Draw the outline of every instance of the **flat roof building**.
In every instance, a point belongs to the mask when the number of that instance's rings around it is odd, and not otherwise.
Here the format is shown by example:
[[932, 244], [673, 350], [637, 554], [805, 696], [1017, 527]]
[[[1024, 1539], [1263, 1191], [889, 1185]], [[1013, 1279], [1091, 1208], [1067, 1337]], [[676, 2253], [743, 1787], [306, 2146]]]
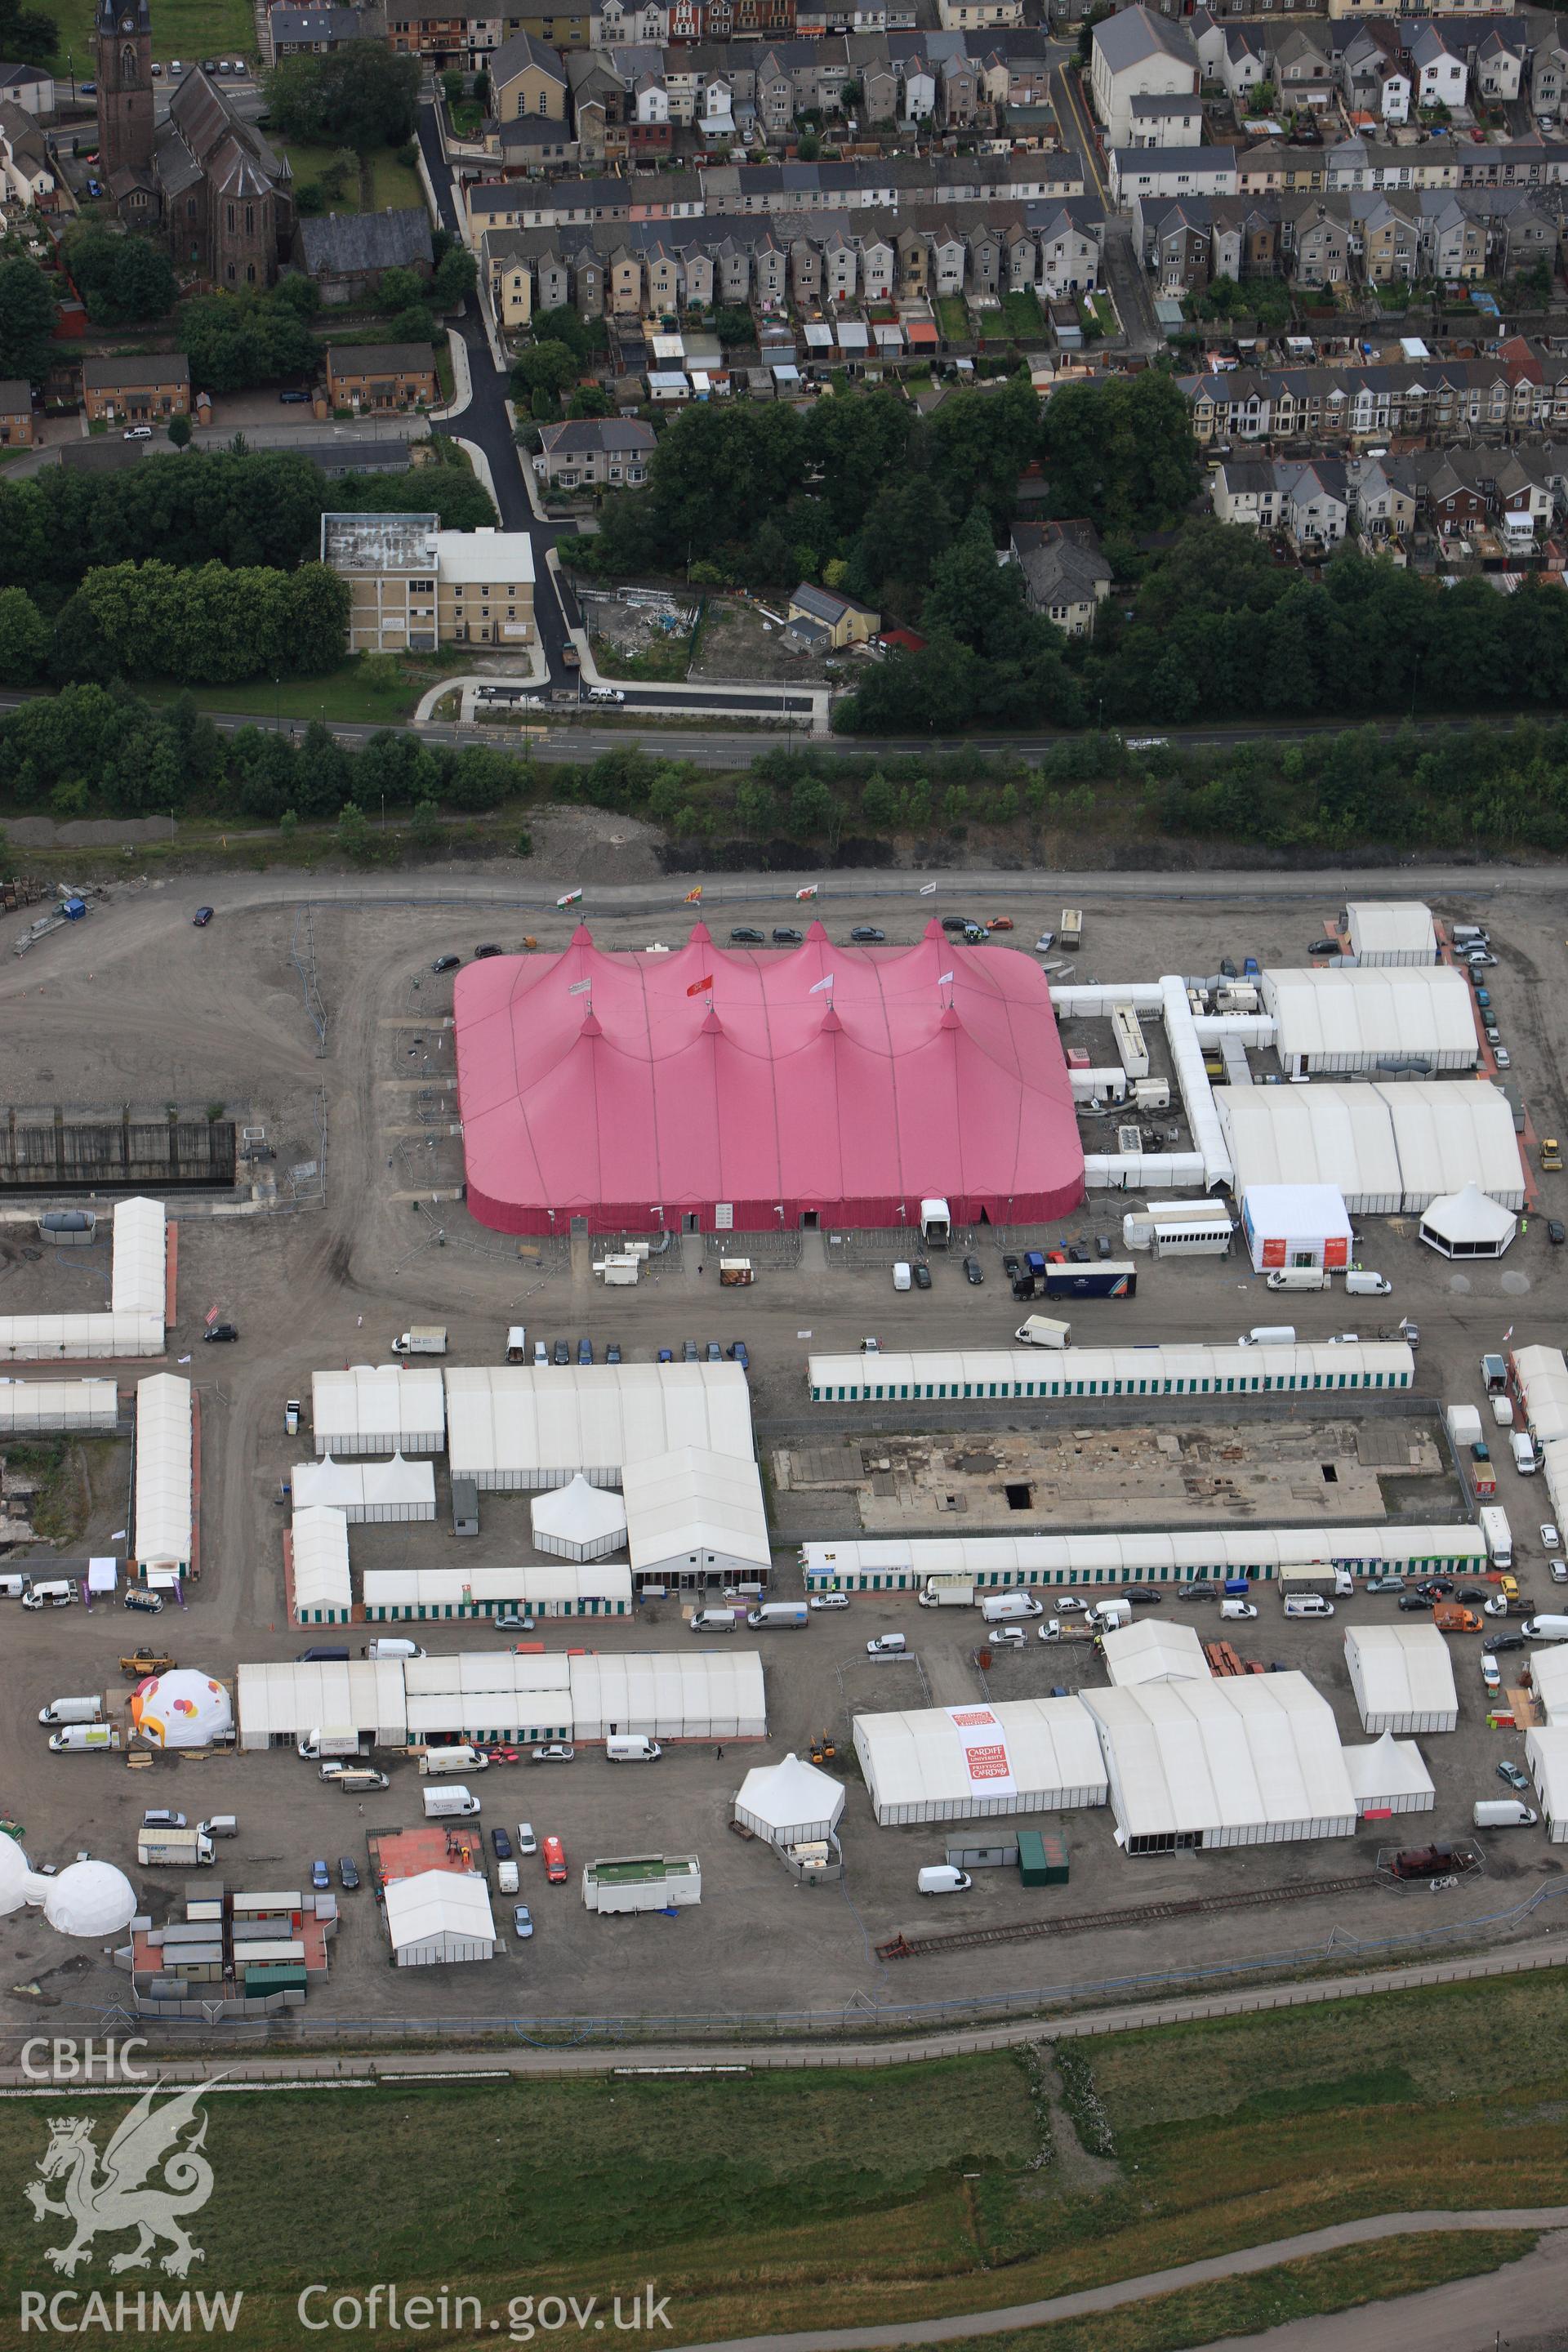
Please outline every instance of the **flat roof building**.
[[440, 646], [469, 643], [520, 647], [533, 640], [535, 584], [532, 546], [527, 532], [484, 528], [468, 532], [441, 530], [436, 514], [322, 513], [320, 560], [346, 580], [351, 589], [350, 646], [353, 651], [432, 651]]

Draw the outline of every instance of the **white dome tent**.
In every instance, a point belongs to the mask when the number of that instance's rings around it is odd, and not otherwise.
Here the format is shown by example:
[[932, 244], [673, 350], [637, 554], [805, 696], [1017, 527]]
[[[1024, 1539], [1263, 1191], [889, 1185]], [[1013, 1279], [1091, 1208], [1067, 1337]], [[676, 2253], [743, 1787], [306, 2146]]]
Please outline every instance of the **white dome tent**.
[[533, 1496], [529, 1507], [534, 1544], [542, 1553], [574, 1561], [595, 1560], [626, 1547], [627, 1536], [626, 1508], [620, 1493], [593, 1486], [580, 1472], [564, 1485], [545, 1489]]
[[743, 1827], [778, 1847], [831, 1837], [842, 1814], [846, 1800], [845, 1787], [831, 1776], [791, 1753], [778, 1764], [755, 1768], [748, 1773], [736, 1796], [732, 1818]]
[[214, 1741], [232, 1739], [236, 1725], [229, 1689], [213, 1678], [190, 1669], [175, 1669], [142, 1683], [132, 1695], [130, 1710], [139, 1736], [150, 1744], [168, 1748], [205, 1746]]
[[46, 1919], [58, 1932], [69, 1937], [99, 1937], [116, 1933], [127, 1926], [140, 1908], [136, 1893], [123, 1871], [105, 1861], [91, 1858], [74, 1862], [47, 1882], [42, 1906]]
[[1470, 1181], [1458, 1192], [1433, 1200], [1422, 1214], [1419, 1230], [1420, 1241], [1449, 1259], [1473, 1258], [1494, 1259], [1501, 1257], [1515, 1238], [1518, 1228], [1518, 1217]]

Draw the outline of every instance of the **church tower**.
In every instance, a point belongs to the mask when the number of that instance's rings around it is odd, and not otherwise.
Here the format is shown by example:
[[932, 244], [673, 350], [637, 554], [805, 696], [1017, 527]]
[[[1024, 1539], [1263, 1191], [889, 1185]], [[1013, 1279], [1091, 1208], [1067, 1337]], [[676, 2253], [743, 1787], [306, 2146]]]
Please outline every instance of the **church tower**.
[[151, 25], [148, 0], [99, 0], [96, 16], [98, 111], [101, 176], [106, 182], [121, 168], [146, 171], [153, 162], [154, 121]]

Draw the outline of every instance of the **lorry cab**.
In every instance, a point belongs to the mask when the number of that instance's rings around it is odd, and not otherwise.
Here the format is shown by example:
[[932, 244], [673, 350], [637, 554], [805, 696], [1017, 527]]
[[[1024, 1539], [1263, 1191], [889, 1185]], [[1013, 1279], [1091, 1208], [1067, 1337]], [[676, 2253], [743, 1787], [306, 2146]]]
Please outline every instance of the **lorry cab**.
[[922, 1240], [928, 1248], [945, 1248], [950, 1245], [952, 1235], [952, 1220], [950, 1207], [946, 1199], [935, 1196], [921, 1201], [921, 1230]]

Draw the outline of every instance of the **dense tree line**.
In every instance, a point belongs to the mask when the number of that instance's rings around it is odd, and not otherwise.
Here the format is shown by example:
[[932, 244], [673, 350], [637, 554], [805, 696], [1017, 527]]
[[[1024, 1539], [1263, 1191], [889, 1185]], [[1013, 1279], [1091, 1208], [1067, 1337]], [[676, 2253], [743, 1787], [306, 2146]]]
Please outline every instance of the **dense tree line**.
[[327, 511], [436, 511], [446, 528], [469, 530], [497, 521], [490, 497], [466, 467], [429, 464], [402, 475], [330, 478], [309, 460], [287, 452], [222, 451], [149, 457], [125, 471], [103, 475], [57, 467], [19, 481], [0, 479], [0, 588], [26, 588], [46, 613], [54, 614], [91, 569], [153, 559], [179, 569], [217, 562], [233, 567], [272, 566], [286, 571], [319, 556], [321, 516]]
[[348, 42], [329, 54], [285, 56], [266, 78], [265, 88], [270, 122], [286, 137], [310, 143], [343, 144], [362, 153], [384, 145], [399, 146], [414, 138], [422, 71], [417, 58], [390, 50], [384, 42], [364, 39]]
[[1092, 641], [1067, 646], [1049, 622], [1023, 609], [1022, 584], [1005, 571], [989, 589], [974, 572], [966, 595], [939, 594], [941, 566], [921, 612], [929, 648], [919, 656], [894, 655], [837, 709], [836, 724], [847, 732], [879, 733], [912, 726], [948, 730], [979, 720], [1000, 724], [1178, 723], [1233, 718], [1561, 705], [1568, 697], [1568, 599], [1531, 581], [1505, 599], [1480, 577], [1448, 586], [1343, 547], [1316, 577], [1277, 562], [1268, 546], [1248, 531], [1205, 520], [1189, 524], [1139, 583], [1128, 618], [1118, 597], [1102, 605]]
[[115, 328], [163, 318], [174, 307], [179, 289], [168, 253], [145, 237], [118, 233], [80, 219], [67, 229], [61, 244], [62, 260], [93, 325]]
[[347, 582], [319, 562], [290, 572], [259, 566], [234, 568], [217, 562], [180, 570], [163, 562], [117, 564], [89, 571], [56, 620], [50, 664], [57, 677], [79, 682], [151, 676], [220, 685], [268, 675], [321, 672], [335, 667], [345, 657], [350, 593]]

